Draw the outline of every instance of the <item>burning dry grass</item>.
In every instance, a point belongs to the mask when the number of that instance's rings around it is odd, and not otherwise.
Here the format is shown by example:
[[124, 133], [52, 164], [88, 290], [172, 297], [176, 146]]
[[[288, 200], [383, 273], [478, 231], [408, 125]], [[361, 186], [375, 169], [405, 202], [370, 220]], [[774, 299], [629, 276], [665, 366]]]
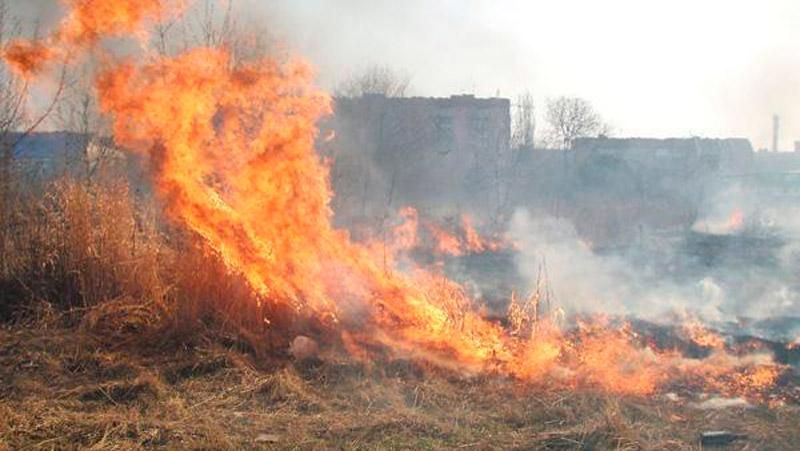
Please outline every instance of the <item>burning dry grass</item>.
[[[99, 329], [120, 344], [136, 332], [191, 336], [195, 329], [212, 324], [219, 332], [243, 338], [261, 357], [285, 348], [298, 333], [317, 339], [335, 356], [341, 349], [360, 361], [379, 362], [396, 358], [411, 358], [470, 373], [492, 372], [531, 383], [546, 381], [563, 388], [599, 387], [612, 393], [654, 394], [676, 372], [708, 380], [704, 388], [752, 366], [740, 366], [737, 359], [719, 360], [727, 365], [715, 369], [682, 360], [681, 356], [638, 343], [626, 328], [610, 328], [594, 320], [573, 337], [556, 325], [544, 324], [547, 334], [511, 334], [501, 323], [485, 318], [459, 285], [421, 267], [399, 271], [399, 258], [370, 243], [357, 242], [331, 224], [329, 168], [314, 150], [318, 120], [330, 112], [330, 97], [314, 85], [312, 69], [300, 59], [269, 57], [237, 62], [224, 46], [186, 49], [177, 55], [153, 54], [137, 60], [111, 59], [94, 76], [98, 104], [110, 122], [116, 144], [142, 157], [153, 189], [174, 231], [140, 214], [123, 187], [99, 185], [87, 188], [68, 182], [54, 188], [52, 197], [9, 237], [4, 231], [4, 253], [20, 260], [2, 273], [4, 279], [28, 297], [91, 310], [81, 321], [87, 329]], [[149, 22], [172, 10], [173, 2], [119, 0], [70, 4], [64, 19], [41, 41], [59, 52], [94, 52], [103, 37], [140, 37]], [[462, 218], [459, 246], [472, 252], [486, 251], [495, 245], [478, 237], [468, 218]], [[747, 392], [767, 390], [780, 371], [757, 371], [736, 382]]]
[[[2, 278], [4, 305], [14, 305], [15, 315], [42, 315], [42, 311], [26, 312], [29, 301], [44, 301], [53, 306], [53, 315], [63, 311], [80, 330], [104, 337], [114, 346], [123, 347], [134, 341], [148, 340], [153, 344], [192, 342], [199, 332], [228, 337], [228, 341], [263, 358], [286, 353], [291, 340], [301, 333], [322, 340], [324, 359], [340, 358], [345, 350], [349, 358], [369, 363], [401, 358], [413, 359], [471, 374], [500, 374], [543, 386], [564, 388], [593, 387], [616, 393], [652, 394], [677, 383], [730, 395], [762, 397], [786, 370], [773, 364], [767, 354], [738, 357], [724, 348], [724, 340], [696, 323], [686, 327], [688, 340], [710, 351], [706, 359], [687, 359], [670, 348], [646, 343], [628, 326], [616, 327], [598, 318], [589, 318], [571, 333], [557, 326], [564, 316], [549, 306], [540, 306], [540, 296], [512, 302], [508, 327], [479, 317], [463, 288], [441, 276], [421, 271], [413, 276], [431, 309], [421, 309], [425, 327], [485, 332], [487, 336], [457, 335], [427, 347], [413, 347], [388, 335], [340, 334], [322, 322], [261, 300], [241, 276], [228, 270], [216, 253], [209, 251], [198, 238], [174, 226], [160, 225], [148, 200], [132, 197], [125, 185], [100, 181], [90, 185], [64, 178], [47, 187], [44, 195], [29, 195], [15, 212], [16, 226], [6, 230], [5, 274]], [[473, 361], [448, 358], [451, 345], [463, 353], [486, 340], [502, 339], [504, 333], [513, 338], [513, 342], [501, 342], [494, 348], [474, 347], [475, 352], [499, 354], [473, 356]], [[412, 343], [436, 339], [413, 327], [397, 326], [402, 332], [412, 334]], [[367, 349], [352, 344], [349, 336], [376, 343]]]
[[103, 178], [88, 183], [67, 177], [42, 186], [28, 185], [16, 192], [8, 214], [2, 224], [2, 266], [0, 273], [0, 318], [5, 320], [43, 314], [42, 310], [30, 311], [30, 302], [47, 302], [53, 315], [69, 311], [69, 316], [81, 329], [102, 335], [112, 343], [121, 347], [135, 336], [152, 335], [162, 338], [189, 336], [211, 320], [220, 328], [249, 339], [251, 347], [258, 347], [263, 354], [269, 351], [265, 344], [272, 343], [282, 347], [288, 340], [265, 339], [263, 318], [269, 313], [266, 307], [259, 306], [251, 290], [241, 277], [230, 273], [219, 259], [190, 234], [159, 219], [152, 199], [133, 196], [120, 172], [111, 172]]
[[[461, 286], [423, 268], [399, 272], [392, 256], [370, 244], [355, 242], [331, 225], [329, 170], [313, 149], [318, 119], [329, 111], [329, 97], [313, 85], [311, 69], [300, 60], [263, 59], [236, 63], [224, 48], [196, 48], [174, 57], [163, 55], [106, 66], [95, 78], [99, 103], [112, 122], [116, 143], [145, 157], [152, 188], [170, 221], [159, 220], [154, 203], [131, 195], [126, 186], [113, 180], [57, 181], [40, 196], [26, 194], [3, 201], [2, 246], [3, 306], [17, 303], [6, 313], [23, 321], [2, 331], [2, 443], [9, 447], [180, 448], [315, 447], [376, 448], [537, 448], [622, 449], [691, 447], [702, 421], [684, 406], [647, 400], [673, 380], [696, 376], [695, 390], [722, 385], [753, 397], [765, 393], [784, 369], [738, 358], [716, 348], [708, 364], [638, 342], [629, 327], [612, 327], [593, 318], [573, 334], [538, 318], [538, 309], [520, 308], [517, 313], [534, 317], [534, 327], [520, 323], [514, 332], [482, 316]], [[45, 42], [59, 52], [90, 51], [102, 35], [137, 34], [143, 20], [160, 15], [169, 2], [120, 0], [78, 3]], [[319, 341], [319, 357], [288, 364], [289, 342], [301, 333]], [[466, 220], [464, 244], [478, 251], [489, 249]], [[782, 439], [734, 421], [733, 425], [769, 444]], [[773, 412], [795, 412], [778, 404]], [[82, 13], [100, 16], [85, 21]]]
[[[262, 334], [242, 317], [243, 305], [253, 305], [250, 292], [203, 250], [154, 234], [158, 239], [156, 277], [133, 279], [155, 284], [141, 293], [163, 293], [161, 300], [116, 296], [104, 301], [75, 290], [76, 300], [67, 302], [46, 288], [51, 279], [31, 279], [53, 303], [27, 302], [15, 322], [0, 328], [0, 449], [177, 449], [697, 449], [698, 433], [710, 429], [732, 429], [749, 436], [745, 444], [756, 449], [786, 449], [799, 439], [795, 426], [798, 410], [793, 405], [704, 411], [692, 407], [693, 397], [678, 401], [610, 395], [587, 391], [532, 387], [496, 374], [469, 376], [421, 362], [387, 359], [366, 365], [347, 359], [289, 361], [284, 340]], [[123, 243], [96, 248], [94, 237], [118, 236], [121, 242], [134, 235], [99, 231], [85, 236], [84, 246], [55, 246], [65, 252], [94, 248], [93, 258], [82, 256], [85, 265], [113, 265], [89, 270], [118, 277], [136, 275], [113, 268], [119, 263], [102, 252], [131, 248]], [[128, 227], [119, 220], [113, 223], [91, 224], [91, 228]], [[89, 226], [88, 218], [77, 219], [75, 211], [61, 216]], [[82, 207], [79, 211], [97, 220], [104, 217]], [[56, 262], [75, 258], [56, 253]], [[74, 199], [62, 205], [82, 205]], [[65, 193], [84, 198], [69, 188]]]
[[27, 449], [439, 449], [697, 449], [700, 432], [725, 428], [748, 436], [738, 444], [741, 449], [792, 449], [800, 440], [797, 406], [742, 406], [713, 410], [700, 410], [687, 399], [622, 397], [584, 391], [530, 390], [509, 379], [494, 376], [470, 377], [405, 361], [390, 361], [369, 367], [353, 362], [289, 361], [279, 358], [266, 360], [236, 349], [218, 337], [202, 334], [194, 345], [154, 349], [139, 342], [117, 348], [101, 335], [68, 326], [69, 316], [44, 314], [37, 321], [0, 328], [0, 449]]

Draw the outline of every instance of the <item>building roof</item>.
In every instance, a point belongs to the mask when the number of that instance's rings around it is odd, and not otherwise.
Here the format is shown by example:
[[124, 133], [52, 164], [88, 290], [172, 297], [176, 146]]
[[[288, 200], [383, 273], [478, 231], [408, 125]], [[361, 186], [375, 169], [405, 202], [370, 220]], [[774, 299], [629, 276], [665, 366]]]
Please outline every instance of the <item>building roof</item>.
[[727, 138], [723, 139], [694, 137], [690, 138], [668, 138], [664, 139], [648, 138], [617, 138], [600, 137], [596, 138], [579, 138], [574, 141], [573, 150], [653, 150], [696, 151], [720, 151], [753, 153], [753, 146], [747, 138]]
[[460, 107], [483, 108], [510, 108], [510, 100], [505, 98], [479, 98], [472, 95], [454, 95], [447, 97], [388, 97], [382, 94], [366, 94], [359, 97], [336, 97], [337, 106], [350, 104], [371, 103], [406, 104], [436, 105], [438, 107]]

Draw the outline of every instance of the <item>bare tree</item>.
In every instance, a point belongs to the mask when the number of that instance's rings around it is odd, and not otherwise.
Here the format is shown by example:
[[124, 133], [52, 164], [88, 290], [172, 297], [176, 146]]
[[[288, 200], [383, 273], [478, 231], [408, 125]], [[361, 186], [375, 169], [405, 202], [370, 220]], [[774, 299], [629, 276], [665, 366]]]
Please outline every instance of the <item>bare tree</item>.
[[[25, 94], [27, 90], [27, 85], [11, 71], [7, 65], [0, 63], [0, 276], [5, 276], [7, 271], [9, 218], [10, 214], [12, 183], [12, 168], [15, 145], [11, 134], [21, 126], [24, 118]], [[0, 47], [4, 48], [7, 43], [19, 33], [21, 23], [10, 15], [6, 1], [0, 0]]]
[[[202, 45], [208, 47], [217, 47], [225, 45], [232, 37], [235, 26], [235, 21], [233, 15], [233, 0], [227, 0], [220, 2], [213, 0], [207, 0], [201, 4], [201, 9], [199, 14], [195, 16], [197, 23], [197, 30], [199, 33], [196, 37], [196, 41]], [[217, 2], [223, 5], [224, 11], [221, 15], [217, 12], [216, 7]]]
[[91, 184], [93, 178], [98, 169], [113, 157], [114, 148], [110, 145], [110, 140], [105, 138], [111, 135], [109, 118], [101, 113], [94, 90], [91, 74], [95, 71], [95, 61], [91, 59], [73, 70], [64, 88], [63, 97], [56, 108], [54, 114], [54, 123], [61, 130], [69, 131], [76, 134], [76, 141], [68, 143], [69, 149], [79, 151], [71, 154], [67, 164], [81, 164], [81, 172], [87, 184]]
[[392, 67], [377, 65], [372, 65], [362, 70], [353, 73], [340, 83], [335, 90], [336, 97], [359, 97], [366, 94], [379, 94], [389, 97], [404, 97], [410, 84], [410, 77], [407, 73], [390, 68]]
[[[16, 188], [12, 175], [18, 144], [40, 126], [53, 112], [61, 98], [63, 92], [66, 73], [66, 64], [62, 69], [51, 101], [47, 107], [36, 115], [29, 116], [26, 106], [29, 90], [29, 82], [21, 78], [6, 64], [0, 63], [0, 275], [7, 271], [7, 255], [9, 251], [10, 230], [12, 223], [9, 217]], [[0, 49], [5, 49], [10, 42], [18, 38], [22, 33], [21, 21], [12, 15], [7, 0], [0, 0]]]
[[512, 126], [511, 147], [515, 149], [524, 148], [533, 148], [534, 146], [536, 128], [535, 107], [533, 96], [528, 92], [517, 97], [513, 107]]
[[153, 45], [161, 55], [172, 55], [197, 47], [222, 48], [230, 52], [230, 65], [235, 66], [241, 62], [260, 58], [274, 51], [273, 39], [261, 23], [254, 19], [250, 20], [236, 4], [233, 0], [205, 0], [195, 4], [188, 12], [179, 17], [160, 21], [155, 27]]
[[[14, 74], [4, 63], [0, 68], [0, 132], [4, 140], [9, 132], [15, 130], [21, 125], [24, 113], [25, 94], [27, 90], [26, 83]], [[5, 0], [0, 0], [0, 47], [5, 48], [6, 44], [20, 34], [21, 24], [19, 20], [10, 15], [9, 8]]]
[[610, 128], [596, 111], [589, 101], [575, 97], [560, 97], [549, 101], [547, 105], [546, 118], [549, 127], [550, 137], [553, 145], [565, 149], [570, 148], [576, 138], [609, 134]]

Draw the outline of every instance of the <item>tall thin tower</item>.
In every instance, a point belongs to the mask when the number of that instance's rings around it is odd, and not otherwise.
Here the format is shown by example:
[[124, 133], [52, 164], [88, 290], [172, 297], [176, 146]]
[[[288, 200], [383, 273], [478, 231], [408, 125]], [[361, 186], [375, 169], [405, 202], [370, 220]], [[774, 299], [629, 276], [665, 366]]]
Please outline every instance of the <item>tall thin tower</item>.
[[773, 117], [773, 135], [772, 152], [778, 152], [779, 141], [780, 123], [780, 118], [776, 113]]

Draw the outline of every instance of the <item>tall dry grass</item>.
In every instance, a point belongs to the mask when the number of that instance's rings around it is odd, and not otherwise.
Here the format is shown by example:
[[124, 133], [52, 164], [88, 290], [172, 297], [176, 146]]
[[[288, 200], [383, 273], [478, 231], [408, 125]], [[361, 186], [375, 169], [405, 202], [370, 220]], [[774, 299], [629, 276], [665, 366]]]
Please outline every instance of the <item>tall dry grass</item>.
[[76, 178], [67, 174], [48, 182], [19, 176], [7, 191], [6, 210], [0, 223], [0, 320], [24, 317], [31, 307], [46, 303], [71, 321], [111, 339], [124, 341], [148, 333], [164, 339], [187, 339], [211, 328], [228, 335], [261, 353], [277, 344], [273, 332], [276, 324], [266, 325], [265, 316], [275, 316], [266, 303], [260, 303], [241, 277], [230, 272], [215, 254], [204, 246], [201, 240], [163, 217], [155, 200], [132, 190], [123, 171], [109, 170], [90, 180]]

